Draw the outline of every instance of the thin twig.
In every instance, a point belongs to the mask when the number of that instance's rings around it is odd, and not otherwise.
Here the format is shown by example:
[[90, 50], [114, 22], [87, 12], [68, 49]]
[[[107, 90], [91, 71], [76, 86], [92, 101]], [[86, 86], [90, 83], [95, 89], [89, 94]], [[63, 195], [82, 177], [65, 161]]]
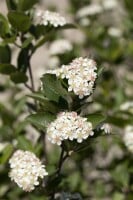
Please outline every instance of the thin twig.
[[32, 88], [26, 83], [25, 84], [26, 88], [27, 88], [32, 92], [33, 92]]
[[28, 65], [29, 73], [31, 82], [31, 86], [33, 93], [35, 90], [35, 88], [33, 76], [31, 66], [29, 61], [29, 67]]
[[65, 151], [62, 145], [62, 148], [59, 160], [58, 165], [57, 171], [56, 172], [57, 176], [59, 176], [61, 172], [62, 167], [64, 162], [69, 156], [69, 155], [67, 152], [64, 156]]

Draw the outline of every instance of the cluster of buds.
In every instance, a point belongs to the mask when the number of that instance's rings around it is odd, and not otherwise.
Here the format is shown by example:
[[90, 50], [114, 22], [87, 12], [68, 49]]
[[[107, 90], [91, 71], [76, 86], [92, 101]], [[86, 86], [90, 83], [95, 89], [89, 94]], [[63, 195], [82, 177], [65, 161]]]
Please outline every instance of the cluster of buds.
[[47, 10], [45, 11], [41, 10], [37, 10], [35, 11], [34, 20], [35, 24], [45, 25], [43, 26], [51, 25], [55, 27], [62, 26], [63, 26], [67, 23], [65, 18], [58, 13], [56, 12], [52, 12]]
[[35, 186], [39, 185], [39, 183], [38, 178], [42, 178], [41, 179], [48, 174], [45, 169], [45, 165], [42, 165], [40, 161], [32, 152], [20, 150], [17, 150], [10, 159], [9, 162], [11, 170], [9, 174], [10, 179], [16, 182], [18, 186], [24, 190], [29, 192], [33, 190], [34, 190]]
[[87, 118], [84, 118], [80, 116], [78, 116], [76, 112], [62, 112], [60, 113], [59, 113], [56, 120], [49, 124], [48, 128], [47, 129], [48, 140], [52, 143], [54, 144], [61, 145], [63, 140], [75, 140], [79, 143], [81, 143], [83, 140], [88, 138], [88, 136], [92, 136], [94, 133], [92, 130], [92, 123], [87, 121]]
[[106, 134], [110, 134], [112, 132], [112, 128], [110, 124], [109, 123], [105, 123], [101, 126], [101, 130], [103, 130]]

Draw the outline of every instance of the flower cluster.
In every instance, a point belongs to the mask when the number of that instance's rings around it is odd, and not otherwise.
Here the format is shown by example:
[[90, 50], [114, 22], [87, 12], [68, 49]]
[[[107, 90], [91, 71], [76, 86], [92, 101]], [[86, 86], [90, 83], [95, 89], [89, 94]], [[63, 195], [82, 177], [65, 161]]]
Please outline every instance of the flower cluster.
[[51, 71], [46, 72], [48, 73], [52, 73], [57, 75], [55, 76], [59, 76], [63, 79], [64, 78], [68, 79], [68, 83], [69, 87], [68, 86], [68, 91], [72, 91], [77, 95], [78, 95], [81, 100], [84, 96], [86, 96], [90, 95], [93, 91], [95, 80], [97, 76], [97, 73], [94, 71], [97, 69], [95, 61], [91, 59], [80, 57], [75, 59], [68, 65], [62, 65], [60, 69], [58, 69]]
[[60, 40], [55, 40], [51, 45], [49, 51], [51, 55], [60, 54], [64, 54], [64, 53], [72, 50], [73, 48], [72, 44], [70, 43], [71, 42], [65, 39], [58, 39]]
[[111, 10], [117, 8], [118, 8], [118, 1], [116, 0], [105, 0], [101, 3], [103, 3], [103, 8], [106, 10]]
[[78, 143], [80, 143], [85, 139], [89, 137], [87, 136], [91, 136], [95, 133], [92, 130], [92, 123], [87, 121], [87, 118], [85, 118], [78, 116], [76, 112], [62, 112], [58, 114], [57, 119], [50, 124], [49, 125], [47, 129], [48, 139], [51, 143], [59, 145], [61, 145], [62, 141], [67, 139], [71, 140], [71, 141], [75, 139]]
[[129, 125], [127, 126], [126, 127], [124, 133], [123, 142], [124, 140], [125, 145], [130, 152], [133, 153], [133, 126]]
[[9, 177], [17, 183], [19, 187], [26, 191], [30, 192], [31, 191], [35, 188], [35, 186], [39, 185], [38, 177], [42, 178], [48, 174], [45, 169], [45, 166], [41, 164], [40, 160], [31, 152], [27, 151], [19, 150], [17, 150], [10, 159], [9, 162], [11, 169], [10, 174], [9, 172]]
[[80, 18], [88, 16], [97, 15], [95, 14], [100, 14], [103, 10], [102, 6], [99, 4], [94, 3], [96, 4], [91, 4], [87, 6], [81, 8], [77, 13], [77, 17]]
[[43, 26], [51, 25], [55, 27], [62, 26], [64, 26], [66, 23], [66, 19], [58, 13], [57, 12], [53, 12], [46, 10], [47, 11], [40, 10], [36, 10], [34, 18], [35, 25], [36, 24], [45, 25]]

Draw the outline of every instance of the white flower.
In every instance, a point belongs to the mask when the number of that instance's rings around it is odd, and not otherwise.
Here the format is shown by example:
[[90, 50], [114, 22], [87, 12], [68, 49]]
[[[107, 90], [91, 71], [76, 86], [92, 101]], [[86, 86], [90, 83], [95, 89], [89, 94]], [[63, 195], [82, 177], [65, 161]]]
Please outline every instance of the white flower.
[[132, 113], [133, 113], [133, 101], [128, 101], [120, 105], [120, 110], [124, 111], [128, 111]]
[[129, 125], [125, 127], [123, 140], [125, 144], [125, 145], [130, 152], [133, 153], [133, 126]]
[[111, 10], [117, 7], [118, 5], [118, 4], [117, 0], [104, 0], [103, 2], [103, 6], [105, 10]]
[[84, 17], [98, 14], [102, 12], [103, 10], [102, 6], [98, 4], [90, 4], [90, 5], [83, 7], [77, 12], [77, 17], [80, 18]]
[[91, 59], [85, 58], [80, 57], [75, 59], [68, 65], [62, 65], [61, 68], [53, 70], [48, 70], [47, 73], [55, 74], [56, 76], [60, 76], [63, 80], [64, 78], [68, 79], [68, 83], [69, 87], [68, 86], [68, 91], [72, 91], [81, 98], [82, 98], [89, 95], [93, 92], [93, 89], [96, 77], [97, 77], [97, 73], [94, 71], [97, 69], [95, 61]]
[[60, 62], [59, 57], [57, 56], [51, 56], [49, 59], [49, 63], [48, 64], [50, 69], [55, 69], [59, 66]]
[[39, 185], [38, 177], [39, 178], [43, 179], [43, 177], [47, 175], [49, 175], [48, 174], [45, 169], [45, 165], [42, 165], [40, 161], [35, 155], [34, 153], [28, 151], [18, 150], [17, 150], [10, 159], [9, 162], [11, 170], [9, 174], [10, 179], [16, 182], [18, 186], [24, 190], [29, 192], [33, 190], [35, 187], [35, 186]]
[[63, 140], [68, 140], [66, 139], [73, 140], [77, 140], [78, 143], [80, 143], [85, 139], [89, 137], [87, 136], [91, 136], [95, 133], [92, 130], [92, 126], [91, 122], [87, 122], [87, 118], [85, 118], [78, 116], [76, 112], [63, 112], [59, 113], [56, 120], [49, 124], [48, 128], [47, 129], [48, 139], [51, 143], [59, 145], [61, 145]]
[[60, 54], [64, 54], [64, 53], [72, 50], [73, 48], [72, 44], [70, 43], [71, 42], [65, 39], [57, 39], [59, 40], [55, 40], [51, 45], [49, 51], [51, 55]]
[[107, 134], [110, 134], [112, 130], [112, 128], [110, 124], [106, 123], [105, 123], [101, 126], [101, 130], [105, 130], [103, 131]]
[[35, 24], [45, 25], [43, 26], [51, 25], [55, 27], [62, 26], [63, 26], [67, 23], [65, 18], [58, 13], [57, 12], [53, 12], [46, 10], [47, 11], [40, 10], [36, 10], [35, 13], [34, 20]]
[[82, 18], [80, 20], [80, 24], [83, 26], [89, 26], [91, 22], [90, 21], [87, 17]]
[[60, 76], [63, 80], [64, 78], [68, 79], [68, 83], [69, 87], [68, 86], [68, 91], [72, 91], [81, 98], [82, 98], [89, 95], [93, 92], [93, 89], [96, 77], [97, 77], [97, 73], [94, 71], [97, 69], [95, 61], [91, 59], [79, 57], [79, 58], [74, 59], [69, 65], [62, 65], [61, 68], [51, 71], [46, 72], [49, 73], [56, 74], [56, 76]]
[[108, 34], [113, 37], [121, 37], [122, 33], [122, 31], [118, 28], [114, 27], [110, 27], [108, 30]]

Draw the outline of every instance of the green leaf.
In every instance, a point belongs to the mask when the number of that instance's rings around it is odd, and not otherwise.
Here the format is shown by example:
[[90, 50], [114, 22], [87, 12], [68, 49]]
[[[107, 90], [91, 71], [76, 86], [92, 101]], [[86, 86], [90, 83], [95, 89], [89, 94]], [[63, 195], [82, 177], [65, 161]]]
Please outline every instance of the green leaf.
[[47, 112], [40, 112], [42, 113], [33, 114], [27, 117], [26, 120], [28, 121], [35, 126], [40, 129], [43, 129], [44, 130], [50, 122], [52, 122], [55, 118], [55, 116], [54, 115]]
[[15, 133], [13, 134], [17, 135], [21, 133], [21, 132], [25, 130], [25, 129], [28, 124], [28, 122], [27, 121], [24, 121], [20, 122], [20, 123], [16, 125], [15, 129]]
[[119, 186], [119, 187], [123, 186], [124, 187], [128, 187], [130, 177], [129, 176], [128, 167], [127, 163], [122, 163], [118, 165], [117, 165], [115, 169], [111, 172], [112, 176], [112, 177], [116, 182]]
[[113, 195], [113, 196], [112, 200], [124, 200], [125, 198], [124, 199], [124, 194], [117, 192], [116, 191]]
[[0, 64], [0, 73], [8, 75], [13, 73], [17, 70], [16, 69], [13, 65], [9, 64]]
[[41, 80], [43, 84], [43, 90], [44, 94], [48, 99], [53, 101], [58, 102], [60, 97], [64, 97], [62, 98], [67, 99], [67, 92], [63, 87], [61, 84], [60, 80], [58, 79], [57, 78], [55, 75], [51, 74], [45, 74], [41, 79]]
[[31, 22], [30, 17], [26, 15], [23, 13], [16, 11], [11, 11], [8, 13], [8, 17], [9, 21], [13, 27], [19, 31], [25, 32], [26, 31], [30, 28], [31, 24]]
[[24, 48], [28, 47], [28, 46], [32, 41], [34, 38], [35, 37], [31, 36], [30, 37], [26, 39], [23, 43], [21, 47]]
[[11, 59], [11, 51], [9, 47], [10, 46], [4, 45], [6, 46], [2, 45], [4, 46], [0, 46], [0, 63], [10, 63]]
[[7, 162], [13, 151], [13, 146], [10, 144], [6, 146], [3, 151], [2, 156], [0, 159], [0, 163], [3, 164], [5, 164]]
[[2, 120], [4, 125], [7, 125], [12, 126], [13, 123], [15, 119], [16, 119], [14, 115], [11, 111], [12, 110], [7, 109], [7, 106], [4, 106], [1, 102], [0, 104], [0, 117]]
[[39, 101], [42, 105], [43, 107], [42, 106], [43, 111], [47, 111], [53, 113], [57, 113], [59, 110], [57, 106], [53, 104], [55, 103], [50, 101], [45, 97], [44, 96], [44, 95], [38, 92], [35, 93], [33, 93], [29, 95], [28, 96], [34, 99]]
[[26, 49], [22, 49], [19, 54], [18, 56], [17, 65], [18, 63], [18, 68], [20, 72], [24, 72], [25, 73], [29, 64], [29, 57], [28, 59], [29, 53], [29, 48], [24, 48]]
[[31, 142], [32, 141], [30, 141], [23, 136], [19, 136], [17, 139], [17, 143], [18, 141], [17, 145], [20, 149], [32, 151], [33, 153], [34, 149], [33, 146]]
[[67, 24], [61, 27], [58, 27], [58, 29], [74, 29], [78, 28], [77, 25], [73, 24]]
[[6, 18], [1, 14], [0, 15], [0, 36], [4, 37], [4, 36], [10, 32], [10, 30], [8, 22]]
[[23, 72], [14, 72], [16, 73], [12, 73], [10, 76], [11, 80], [15, 83], [17, 84], [22, 83], [23, 83], [27, 82], [28, 78]]
[[88, 121], [90, 121], [92, 123], [93, 127], [94, 128], [106, 119], [105, 116], [101, 115], [103, 114], [97, 113], [93, 113], [95, 114], [89, 114], [87, 117]]
[[119, 127], [124, 127], [129, 124], [132, 124], [132, 119], [129, 119], [123, 118], [119, 116], [109, 116], [107, 119], [108, 122], [115, 125]]
[[6, 0], [6, 2], [8, 10], [16, 10], [17, 9], [16, 0]]
[[46, 101], [44, 100], [49, 100], [45, 97], [44, 96], [42, 93], [38, 92], [35, 92], [29, 95], [28, 96], [32, 98], [41, 102]]
[[25, 11], [31, 9], [33, 5], [34, 5], [40, 1], [38, 0], [19, 0], [18, 3], [18, 10]]

